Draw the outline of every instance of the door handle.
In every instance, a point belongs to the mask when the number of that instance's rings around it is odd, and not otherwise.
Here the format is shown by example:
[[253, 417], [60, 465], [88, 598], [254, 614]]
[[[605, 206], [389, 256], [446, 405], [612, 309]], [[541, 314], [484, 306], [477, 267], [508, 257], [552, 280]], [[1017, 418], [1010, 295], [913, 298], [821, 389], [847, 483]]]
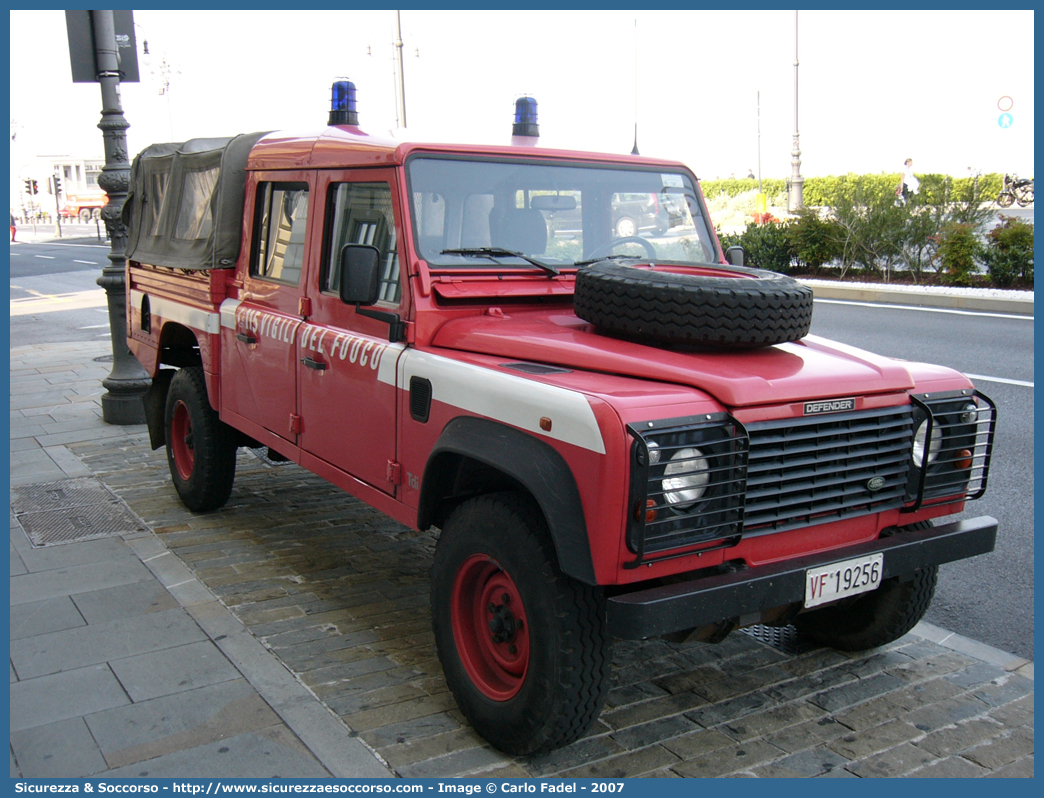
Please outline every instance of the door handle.
[[310, 357], [301, 358], [300, 362], [308, 368], [321, 371], [328, 369], [328, 364], [320, 361], [315, 360]]
[[257, 344], [257, 338], [249, 334], [240, 332], [236, 334], [236, 339], [241, 342], [248, 344]]

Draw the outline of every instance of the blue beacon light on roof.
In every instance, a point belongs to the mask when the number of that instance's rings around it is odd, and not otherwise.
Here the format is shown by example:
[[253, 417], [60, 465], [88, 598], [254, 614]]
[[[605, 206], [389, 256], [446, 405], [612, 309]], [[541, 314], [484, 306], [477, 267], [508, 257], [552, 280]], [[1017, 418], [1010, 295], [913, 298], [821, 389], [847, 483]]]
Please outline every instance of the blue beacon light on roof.
[[537, 118], [537, 102], [534, 97], [522, 96], [515, 101], [515, 111], [512, 132], [513, 136], [539, 137], [539, 128]]
[[331, 106], [328, 125], [358, 125], [356, 90], [355, 84], [347, 80], [339, 80], [332, 83], [331, 98]]

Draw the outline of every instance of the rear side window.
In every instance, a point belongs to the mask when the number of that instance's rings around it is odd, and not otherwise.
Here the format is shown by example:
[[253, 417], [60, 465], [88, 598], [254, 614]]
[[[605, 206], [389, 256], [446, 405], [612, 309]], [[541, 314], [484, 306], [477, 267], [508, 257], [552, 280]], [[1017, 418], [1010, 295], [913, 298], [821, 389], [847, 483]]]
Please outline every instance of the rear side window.
[[386, 183], [375, 182], [371, 183], [340, 183], [331, 185], [328, 201], [326, 248], [322, 278], [323, 292], [338, 293], [340, 253], [346, 244], [363, 244], [376, 247], [380, 254], [381, 269], [379, 302], [398, 305], [401, 295], [397, 241], [390, 185]]
[[187, 172], [183, 183], [178, 214], [174, 232], [174, 238], [185, 240], [193, 240], [209, 238], [212, 232], [212, 223], [211, 202], [219, 171], [218, 167], [206, 170]]
[[256, 211], [254, 252], [251, 273], [255, 276], [295, 285], [299, 284], [302, 269], [308, 217], [308, 188], [306, 183], [266, 183], [259, 184]]

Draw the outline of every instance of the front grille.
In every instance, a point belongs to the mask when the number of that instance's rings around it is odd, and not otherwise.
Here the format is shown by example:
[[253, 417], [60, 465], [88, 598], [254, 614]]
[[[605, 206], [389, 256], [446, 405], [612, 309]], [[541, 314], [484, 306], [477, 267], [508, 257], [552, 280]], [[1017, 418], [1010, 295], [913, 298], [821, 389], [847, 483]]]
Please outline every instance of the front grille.
[[913, 433], [910, 405], [831, 415], [755, 423], [747, 427], [750, 443], [744, 530], [746, 536], [787, 530], [895, 508], [902, 505], [906, 489]]
[[627, 544], [637, 558], [626, 565], [632, 569], [645, 562], [734, 545], [742, 538], [775, 533], [896, 509], [911, 512], [931, 503], [953, 503], [981, 496], [986, 486], [996, 419], [995, 405], [984, 395], [971, 390], [911, 398], [911, 404], [743, 424], [726, 413], [652, 422], [628, 427], [633, 439]]

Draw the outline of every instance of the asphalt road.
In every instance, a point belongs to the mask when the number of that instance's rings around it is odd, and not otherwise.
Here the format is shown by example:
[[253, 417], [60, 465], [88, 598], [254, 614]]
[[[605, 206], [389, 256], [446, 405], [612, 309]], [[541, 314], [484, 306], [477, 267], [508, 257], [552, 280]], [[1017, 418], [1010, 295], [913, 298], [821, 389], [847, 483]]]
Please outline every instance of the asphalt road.
[[[1001, 523], [996, 552], [941, 567], [939, 587], [926, 619], [944, 628], [1032, 660], [1034, 651], [1033, 572], [1033, 319], [967, 312], [957, 313], [817, 301], [811, 332], [885, 355], [942, 364], [974, 376], [977, 387], [997, 402], [999, 419], [993, 462], [986, 496], [969, 504], [965, 516], [992, 515]], [[98, 340], [109, 337], [105, 293], [95, 284], [109, 248], [89, 241], [12, 245], [11, 249], [11, 343]]]
[[817, 301], [813, 316], [812, 333], [889, 356], [950, 366], [972, 376], [977, 388], [991, 398], [998, 406], [998, 424], [988, 488], [982, 499], [969, 503], [963, 517], [989, 515], [999, 519], [998, 545], [992, 554], [941, 566], [937, 592], [926, 619], [936, 625], [1032, 660], [1034, 652], [1034, 489], [1033, 318], [968, 312], [958, 313]]

